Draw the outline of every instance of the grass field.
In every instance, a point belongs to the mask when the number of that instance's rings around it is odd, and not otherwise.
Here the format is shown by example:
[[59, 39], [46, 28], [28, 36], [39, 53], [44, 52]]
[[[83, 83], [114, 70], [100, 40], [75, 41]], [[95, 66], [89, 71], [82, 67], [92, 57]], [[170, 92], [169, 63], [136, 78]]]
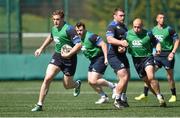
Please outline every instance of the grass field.
[[[170, 92], [168, 88], [168, 85], [166, 81], [160, 81], [161, 86], [161, 90], [164, 95], [168, 105], [167, 108], [160, 108], [158, 102], [152, 94], [149, 95], [149, 99], [147, 103], [134, 101], [134, 97], [138, 95], [142, 92], [143, 82], [134, 81], [130, 81], [127, 93], [130, 107], [120, 110], [115, 109], [113, 106], [113, 100], [111, 99], [109, 103], [101, 105], [95, 105], [94, 103], [99, 97], [85, 81], [82, 82], [82, 87], [80, 96], [76, 97], [73, 97], [72, 90], [65, 90], [63, 87], [62, 82], [58, 81], [53, 81], [50, 88], [48, 95], [46, 99], [44, 107], [44, 111], [40, 112], [30, 112], [36, 102], [38, 98], [39, 90], [42, 81], [0, 81], [0, 117], [180, 117], [180, 99], [175, 103], [168, 103], [168, 100], [170, 96]], [[176, 82], [177, 90], [177, 97], [180, 98], [180, 82]], [[110, 97], [111, 97], [111, 90], [105, 89]]]

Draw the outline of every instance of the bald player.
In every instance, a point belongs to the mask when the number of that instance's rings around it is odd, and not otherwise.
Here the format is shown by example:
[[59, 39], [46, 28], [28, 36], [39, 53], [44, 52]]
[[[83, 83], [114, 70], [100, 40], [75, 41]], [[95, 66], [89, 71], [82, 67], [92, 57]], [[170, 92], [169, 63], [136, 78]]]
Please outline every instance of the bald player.
[[[152, 31], [154, 35], [159, 41], [161, 43], [162, 51], [161, 49], [161, 54], [158, 56], [155, 55], [154, 57], [156, 68], [158, 69], [162, 67], [164, 67], [166, 71], [167, 79], [169, 84], [169, 88], [170, 88], [172, 94], [169, 100], [169, 102], [176, 102], [176, 90], [174, 78], [174, 69], [175, 59], [175, 55], [179, 46], [179, 42], [180, 42], [178, 35], [174, 29], [170, 26], [168, 26], [165, 22], [166, 18], [164, 13], [158, 13], [156, 18], [157, 24], [152, 30]], [[145, 100], [147, 101], [148, 92], [148, 88], [146, 84], [144, 87], [144, 93], [137, 97], [135, 97], [135, 100]]]
[[152, 53], [153, 47], [156, 47], [156, 55], [159, 55], [161, 51], [161, 46], [159, 42], [154, 36], [152, 33], [153, 32], [148, 32], [147, 30], [143, 29], [143, 22], [140, 18], [136, 18], [133, 22], [133, 28], [127, 32], [126, 37], [126, 39], [129, 45], [128, 48], [129, 53], [132, 55], [133, 62], [136, 70], [140, 78], [146, 83], [153, 93], [157, 98], [160, 104], [160, 107], [166, 107], [166, 104], [163, 97], [160, 92], [159, 84], [157, 80], [155, 80], [154, 73], [154, 59]]

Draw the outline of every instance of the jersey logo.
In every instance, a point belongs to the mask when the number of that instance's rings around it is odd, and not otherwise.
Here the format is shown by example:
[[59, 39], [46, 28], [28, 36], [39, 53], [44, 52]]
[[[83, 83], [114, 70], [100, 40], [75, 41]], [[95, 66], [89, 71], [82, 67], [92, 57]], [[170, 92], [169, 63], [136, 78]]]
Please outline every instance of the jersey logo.
[[73, 38], [73, 40], [79, 39], [79, 36], [77, 35], [76, 34]]
[[142, 40], [135, 40], [133, 41], [132, 42], [132, 47], [142, 47]]
[[121, 29], [121, 27], [120, 26], [116, 26], [117, 29]]
[[163, 42], [163, 37], [164, 39], [163, 35], [155, 35], [156, 38], [161, 42]]
[[125, 67], [124, 63], [121, 63], [120, 67], [123, 68]]
[[53, 59], [52, 58], [51, 63], [54, 63], [55, 61], [55, 59]]
[[86, 51], [87, 50], [85, 46], [82, 46], [81, 49], [82, 51]]
[[55, 43], [60, 43], [59, 39], [60, 38], [56, 36], [55, 35], [53, 39]]

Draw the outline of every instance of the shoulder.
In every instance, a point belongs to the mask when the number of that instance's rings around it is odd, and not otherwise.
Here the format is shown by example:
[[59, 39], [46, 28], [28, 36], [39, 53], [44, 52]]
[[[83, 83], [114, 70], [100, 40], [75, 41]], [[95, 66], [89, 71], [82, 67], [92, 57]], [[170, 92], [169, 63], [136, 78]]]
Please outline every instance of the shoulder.
[[113, 21], [111, 21], [108, 26], [109, 27], [115, 27], [117, 24], [117, 22]]
[[90, 39], [97, 39], [98, 35], [94, 33], [90, 32], [87, 32], [87, 34], [88, 34]]
[[174, 28], [171, 26], [167, 26], [168, 31], [171, 33], [171, 32], [175, 32]]
[[74, 26], [67, 24], [64, 25], [68, 28], [65, 30], [68, 30], [66, 31], [75, 30]]
[[133, 29], [131, 29], [127, 31], [126, 34], [126, 35], [133, 34], [134, 34], [134, 33]]

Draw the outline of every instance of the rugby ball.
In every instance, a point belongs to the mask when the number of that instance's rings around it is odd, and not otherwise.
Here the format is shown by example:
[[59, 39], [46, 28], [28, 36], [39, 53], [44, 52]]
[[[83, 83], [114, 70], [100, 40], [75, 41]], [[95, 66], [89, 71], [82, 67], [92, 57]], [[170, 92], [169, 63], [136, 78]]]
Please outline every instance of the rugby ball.
[[66, 44], [64, 45], [63, 45], [61, 49], [61, 53], [69, 53], [71, 51], [72, 47], [70, 45]]
[[122, 46], [118, 46], [118, 52], [120, 53], [124, 53], [126, 50], [126, 48]]

